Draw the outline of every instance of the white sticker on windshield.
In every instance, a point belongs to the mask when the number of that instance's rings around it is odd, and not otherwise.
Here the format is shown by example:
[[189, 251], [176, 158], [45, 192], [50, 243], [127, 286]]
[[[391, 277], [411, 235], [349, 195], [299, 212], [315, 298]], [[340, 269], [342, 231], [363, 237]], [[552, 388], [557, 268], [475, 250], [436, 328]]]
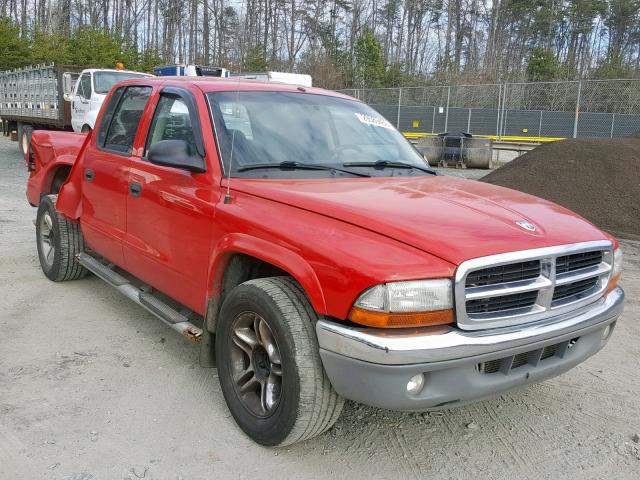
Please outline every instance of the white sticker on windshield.
[[361, 123], [388, 129], [393, 129], [393, 126], [385, 119], [381, 117], [376, 117], [360, 113], [355, 113], [355, 115]]

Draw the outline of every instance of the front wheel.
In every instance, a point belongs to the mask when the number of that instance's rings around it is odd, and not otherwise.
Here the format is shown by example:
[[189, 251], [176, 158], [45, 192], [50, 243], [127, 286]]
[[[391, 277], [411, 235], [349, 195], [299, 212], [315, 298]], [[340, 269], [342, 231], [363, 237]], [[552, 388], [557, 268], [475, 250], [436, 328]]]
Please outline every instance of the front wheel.
[[89, 272], [77, 262], [76, 255], [84, 251], [84, 240], [78, 223], [70, 221], [58, 212], [54, 206], [58, 195], [47, 195], [42, 197], [38, 210], [36, 221], [36, 235], [38, 255], [43, 272], [49, 279], [57, 282], [82, 278]]
[[231, 413], [242, 430], [255, 441], [264, 445], [281, 446], [308, 439], [322, 433], [331, 427], [340, 415], [344, 401], [333, 389], [322, 367], [314, 326], [316, 316], [300, 285], [289, 277], [272, 277], [248, 281], [233, 289], [222, 305], [216, 332], [216, 357], [219, 378], [224, 396]]

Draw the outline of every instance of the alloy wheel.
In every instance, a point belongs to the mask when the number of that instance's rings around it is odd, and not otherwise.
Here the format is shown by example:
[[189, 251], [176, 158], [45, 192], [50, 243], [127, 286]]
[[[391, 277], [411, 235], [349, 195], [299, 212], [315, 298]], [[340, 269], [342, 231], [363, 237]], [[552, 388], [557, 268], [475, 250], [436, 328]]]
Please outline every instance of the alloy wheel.
[[53, 264], [55, 256], [55, 252], [54, 231], [51, 216], [49, 212], [44, 212], [40, 220], [40, 243], [43, 260], [47, 267], [51, 268]]
[[232, 326], [233, 336], [233, 343], [231, 351], [231, 371], [235, 390], [243, 405], [254, 415], [262, 418], [270, 416], [276, 409], [281, 398], [283, 384], [282, 363], [279, 349], [271, 329], [266, 320], [254, 312], [243, 312], [235, 318]]
[[23, 151], [25, 152], [25, 155], [28, 151], [29, 147], [29, 138], [27, 133], [25, 131], [22, 135], [22, 139], [21, 139]]

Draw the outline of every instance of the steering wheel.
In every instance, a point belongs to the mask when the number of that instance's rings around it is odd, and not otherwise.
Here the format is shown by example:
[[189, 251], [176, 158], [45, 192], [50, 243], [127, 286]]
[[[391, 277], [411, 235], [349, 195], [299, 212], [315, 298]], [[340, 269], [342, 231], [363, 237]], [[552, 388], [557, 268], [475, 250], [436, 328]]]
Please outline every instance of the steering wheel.
[[361, 146], [356, 144], [344, 144], [335, 148], [332, 153], [330, 160], [332, 164], [334, 160], [338, 160], [342, 155], [344, 153], [350, 151], [360, 154], [362, 151]]

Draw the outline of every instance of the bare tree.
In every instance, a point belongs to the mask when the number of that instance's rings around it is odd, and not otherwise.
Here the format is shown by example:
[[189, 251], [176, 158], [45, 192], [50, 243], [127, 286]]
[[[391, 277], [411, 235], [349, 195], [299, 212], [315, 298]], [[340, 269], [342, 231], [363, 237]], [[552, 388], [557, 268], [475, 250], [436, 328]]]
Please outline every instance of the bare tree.
[[367, 26], [379, 41], [386, 68], [401, 72], [408, 81], [425, 81], [432, 78], [469, 81], [480, 80], [524, 79], [528, 61], [534, 52], [542, 52], [555, 63], [557, 75], [564, 78], [583, 77], [603, 72], [612, 75], [640, 69], [640, 0], [538, 0], [534, 2], [505, 0], [31, 0], [0, 0], [0, 18], [7, 18], [18, 28], [21, 36], [29, 39], [38, 34], [59, 34], [71, 36], [81, 27], [102, 30], [141, 52], [148, 50], [158, 53], [165, 62], [195, 62], [239, 69], [257, 55], [272, 69], [313, 71], [319, 83], [345, 87], [353, 76], [351, 70], [355, 62], [355, 45]]

